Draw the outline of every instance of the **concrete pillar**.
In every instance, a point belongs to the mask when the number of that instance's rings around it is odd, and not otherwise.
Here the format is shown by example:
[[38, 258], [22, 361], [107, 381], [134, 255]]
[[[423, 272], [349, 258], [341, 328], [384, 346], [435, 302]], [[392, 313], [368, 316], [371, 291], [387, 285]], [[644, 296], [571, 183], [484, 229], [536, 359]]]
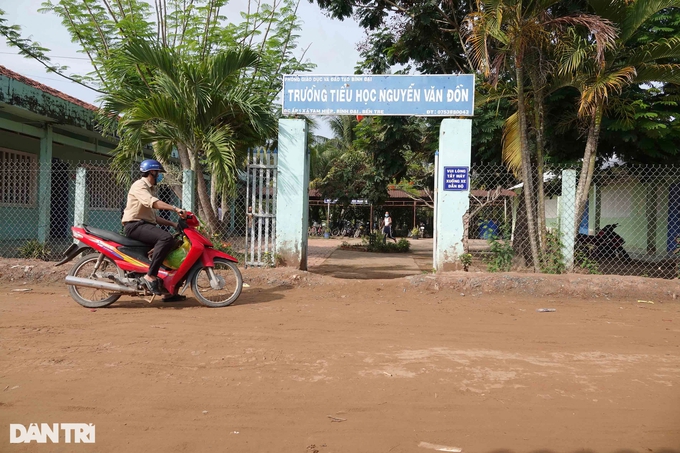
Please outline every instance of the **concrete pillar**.
[[597, 232], [598, 228], [595, 227], [596, 223], [597, 211], [597, 201], [600, 196], [599, 188], [596, 184], [592, 184], [591, 189], [589, 194], [588, 205], [588, 210], [589, 214], [588, 219], [588, 234], [591, 235], [595, 234]]
[[279, 119], [277, 188], [276, 227], [276, 252], [289, 265], [303, 270], [307, 270], [308, 202], [309, 170], [309, 156], [307, 150], [307, 126], [305, 121], [301, 119]]
[[195, 184], [195, 172], [192, 170], [184, 170], [183, 173], [182, 203], [182, 209], [195, 213], [195, 201], [196, 197]]
[[435, 169], [435, 220], [433, 264], [435, 270], [442, 271], [463, 269], [459, 257], [465, 253], [463, 238], [464, 232], [463, 217], [469, 208], [471, 145], [471, 131], [472, 121], [468, 119], [444, 119], [441, 124], [439, 139], [439, 149]]
[[[74, 226], [78, 226], [87, 225], [88, 219], [89, 195], [87, 191], [86, 180], [86, 169], [82, 167], [76, 169], [75, 197], [74, 202]], [[74, 238], [74, 242], [78, 243], [78, 240]]]
[[657, 190], [659, 186], [648, 181], [645, 185], [646, 193], [645, 201], [646, 209], [647, 233], [647, 247], [646, 247], [648, 255], [653, 256], [657, 254], [657, 230], [658, 208], [658, 201], [660, 197], [658, 195]]
[[43, 137], [40, 138], [39, 172], [38, 181], [38, 241], [44, 244], [49, 236], [50, 224], [51, 186], [51, 179], [53, 132], [51, 125], [46, 125]]
[[575, 220], [576, 214], [575, 210], [576, 202], [576, 170], [570, 169], [562, 171], [562, 194], [560, 198], [560, 237], [564, 262], [567, 271], [573, 270], [574, 262], [574, 247], [576, 232], [576, 227]]

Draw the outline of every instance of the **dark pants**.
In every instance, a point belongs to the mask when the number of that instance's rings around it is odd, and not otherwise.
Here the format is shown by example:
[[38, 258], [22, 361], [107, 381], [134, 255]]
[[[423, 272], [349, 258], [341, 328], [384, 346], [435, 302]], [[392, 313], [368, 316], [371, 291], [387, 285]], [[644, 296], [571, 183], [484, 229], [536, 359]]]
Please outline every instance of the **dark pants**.
[[174, 244], [174, 237], [168, 232], [163, 230], [156, 225], [144, 222], [129, 222], [124, 225], [125, 235], [130, 238], [153, 246], [153, 254], [147, 275], [156, 277], [163, 261], [173, 248]]
[[396, 239], [393, 237], [392, 232], [391, 225], [386, 225], [383, 227], [384, 239], [384, 243], [386, 242], [387, 238], [393, 239], [396, 243]]

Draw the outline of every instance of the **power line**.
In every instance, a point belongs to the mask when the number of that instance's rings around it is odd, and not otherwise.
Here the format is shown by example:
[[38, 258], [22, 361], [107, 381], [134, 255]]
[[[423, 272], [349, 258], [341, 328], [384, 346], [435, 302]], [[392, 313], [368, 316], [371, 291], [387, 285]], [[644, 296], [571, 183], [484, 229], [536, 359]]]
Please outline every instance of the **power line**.
[[[65, 59], [80, 60], [84, 60], [89, 61], [89, 58], [83, 57], [78, 57], [58, 56], [50, 56], [50, 58], [60, 58]], [[22, 55], [18, 53], [10, 52], [0, 52], [0, 54], [9, 55], [20, 56], [25, 58], [26, 56]]]

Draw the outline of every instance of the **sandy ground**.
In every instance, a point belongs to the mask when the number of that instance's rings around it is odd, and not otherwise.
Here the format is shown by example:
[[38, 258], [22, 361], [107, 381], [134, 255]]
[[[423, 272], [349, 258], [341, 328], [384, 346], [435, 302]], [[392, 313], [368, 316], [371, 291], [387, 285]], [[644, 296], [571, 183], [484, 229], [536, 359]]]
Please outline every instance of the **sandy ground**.
[[[285, 269], [265, 270], [248, 269], [243, 273], [250, 286], [233, 306], [221, 309], [203, 308], [193, 298], [179, 304], [146, 303], [125, 297], [109, 308], [92, 311], [73, 302], [62, 284], [28, 279], [0, 280], [0, 452], [318, 452], [419, 452], [438, 451], [489, 452], [620, 452], [680, 452], [680, 283], [650, 279], [614, 279], [603, 276], [534, 276], [455, 273], [438, 277], [423, 274], [379, 280], [340, 278]], [[9, 444], [9, 423], [93, 423], [97, 427], [95, 444]], [[536, 312], [540, 308], [555, 308], [555, 312]]]

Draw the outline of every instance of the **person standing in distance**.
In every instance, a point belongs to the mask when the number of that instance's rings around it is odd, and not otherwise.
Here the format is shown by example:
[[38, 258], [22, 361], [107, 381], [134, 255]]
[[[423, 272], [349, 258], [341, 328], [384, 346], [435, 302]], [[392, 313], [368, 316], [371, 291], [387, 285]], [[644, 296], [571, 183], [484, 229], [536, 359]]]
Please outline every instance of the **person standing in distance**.
[[384, 221], [383, 231], [384, 235], [384, 241], [385, 243], [388, 237], [393, 240], [394, 240], [395, 244], [397, 242], [392, 233], [392, 220], [389, 214], [389, 212], [385, 212]]
[[185, 214], [182, 209], [166, 203], [157, 198], [156, 191], [157, 184], [162, 181], [165, 171], [161, 164], [157, 160], [147, 159], [140, 163], [141, 178], [133, 183], [128, 193], [126, 207], [123, 214], [122, 221], [125, 235], [130, 238], [153, 246], [153, 253], [147, 274], [141, 280], [149, 291], [157, 295], [161, 294], [161, 287], [158, 277], [158, 272], [163, 261], [174, 246], [174, 238], [170, 233], [158, 227], [158, 225], [166, 225], [177, 229], [177, 224], [156, 215], [154, 209], [176, 211], [182, 218]]

